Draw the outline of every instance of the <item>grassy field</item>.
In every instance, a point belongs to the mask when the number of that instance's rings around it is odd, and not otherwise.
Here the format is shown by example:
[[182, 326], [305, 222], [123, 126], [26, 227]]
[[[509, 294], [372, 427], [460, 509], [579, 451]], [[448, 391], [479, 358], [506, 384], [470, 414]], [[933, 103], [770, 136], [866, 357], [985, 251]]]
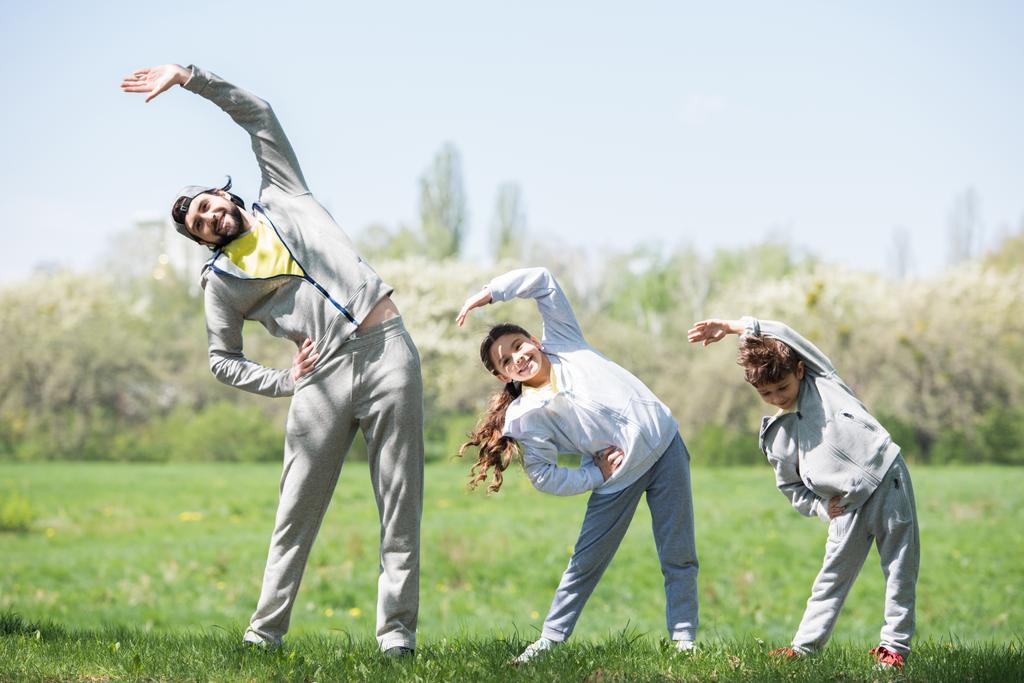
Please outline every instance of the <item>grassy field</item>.
[[[0, 533], [0, 676], [71, 678], [174, 678], [175, 668], [158, 653], [193, 652], [195, 666], [180, 669], [181, 677], [222, 679], [373, 677], [378, 663], [372, 655], [378, 530], [366, 463], [348, 463], [306, 572], [287, 649], [261, 659], [234, 647], [255, 604], [276, 502], [278, 467], [261, 465], [0, 464], [0, 495], [27, 498], [35, 516], [28, 531]], [[764, 650], [787, 643], [797, 624], [823, 551], [826, 525], [799, 516], [775, 490], [769, 468], [694, 470], [694, 491], [700, 561], [701, 635], [705, 651], [683, 663], [660, 649], [664, 633], [663, 590], [646, 510], [642, 506], [622, 547], [581, 618], [572, 646], [528, 676], [608, 679], [707, 676], [712, 669], [721, 680], [767, 675]], [[521, 472], [512, 472], [499, 496], [466, 493], [463, 463], [437, 463], [427, 467], [420, 630], [421, 658], [404, 672], [419, 679], [485, 678], [537, 632], [576, 536], [585, 507], [585, 497], [562, 499], [533, 492]], [[923, 558], [918, 591], [918, 639], [922, 646], [913, 670], [929, 681], [966, 665], [976, 680], [999, 680], [985, 675], [987, 659], [1024, 675], [1020, 655], [1024, 599], [1024, 470], [1016, 468], [913, 468], [922, 529]], [[873, 552], [843, 612], [827, 657], [800, 664], [786, 675], [820, 679], [825, 668], [856, 680], [873, 675], [864, 652], [875, 644], [881, 622], [882, 578]], [[465, 669], [457, 660], [468, 657], [480, 670]]]

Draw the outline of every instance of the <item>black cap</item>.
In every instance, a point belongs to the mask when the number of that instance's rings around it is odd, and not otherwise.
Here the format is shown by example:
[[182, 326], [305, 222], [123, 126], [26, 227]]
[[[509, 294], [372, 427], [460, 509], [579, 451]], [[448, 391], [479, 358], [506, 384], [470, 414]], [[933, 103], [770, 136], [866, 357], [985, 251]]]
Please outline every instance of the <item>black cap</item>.
[[171, 216], [177, 231], [181, 234], [197, 242], [199, 241], [193, 234], [189, 232], [185, 224], [185, 218], [191, 203], [197, 195], [217, 191], [229, 191], [232, 185], [231, 177], [227, 176], [227, 182], [222, 187], [214, 187], [190, 185], [182, 188], [178, 193], [172, 205]]

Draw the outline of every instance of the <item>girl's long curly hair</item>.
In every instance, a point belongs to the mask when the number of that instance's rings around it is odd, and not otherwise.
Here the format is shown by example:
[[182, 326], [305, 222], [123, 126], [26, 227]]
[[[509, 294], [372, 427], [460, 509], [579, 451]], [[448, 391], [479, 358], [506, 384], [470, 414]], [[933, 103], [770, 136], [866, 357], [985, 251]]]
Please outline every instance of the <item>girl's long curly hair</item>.
[[[519, 382], [510, 382], [490, 398], [485, 412], [472, 432], [468, 434], [468, 440], [461, 445], [457, 454], [461, 457], [470, 446], [478, 449], [478, 459], [471, 469], [468, 485], [469, 489], [475, 489], [479, 483], [485, 482], [493, 470], [493, 480], [487, 487], [489, 494], [500, 491], [503, 479], [502, 474], [515, 458], [520, 455], [520, 446], [516, 440], [503, 435], [503, 430], [507, 408], [523, 392]], [[486, 368], [494, 375], [499, 375], [490, 358], [491, 348], [497, 339], [507, 334], [521, 334], [530, 338], [530, 333], [520, 326], [512, 323], [502, 323], [491, 328], [480, 344], [480, 358]]]

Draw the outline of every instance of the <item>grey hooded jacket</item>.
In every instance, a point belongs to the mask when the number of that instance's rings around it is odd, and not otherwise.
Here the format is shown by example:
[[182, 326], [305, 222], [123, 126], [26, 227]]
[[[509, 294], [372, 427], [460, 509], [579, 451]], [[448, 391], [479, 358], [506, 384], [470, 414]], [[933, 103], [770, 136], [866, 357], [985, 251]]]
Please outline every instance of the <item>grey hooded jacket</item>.
[[900, 452], [900, 448], [840, 377], [828, 358], [810, 342], [783, 323], [746, 317], [744, 334], [776, 338], [794, 349], [805, 363], [805, 373], [800, 386], [796, 411], [763, 418], [759, 434], [759, 444], [775, 471], [778, 488], [800, 513], [828, 521], [828, 500], [835, 495], [841, 496], [840, 504], [850, 510], [858, 508], [871, 496]]
[[352, 242], [308, 188], [292, 148], [269, 103], [197, 66], [191, 66], [191, 76], [183, 87], [215, 103], [249, 134], [262, 176], [259, 202], [252, 207], [258, 218], [266, 220], [305, 276], [252, 274], [244, 271], [220, 249], [202, 270], [211, 370], [220, 381], [251, 392], [272, 396], [287, 396], [295, 390], [288, 369], [270, 369], [246, 358], [242, 351], [242, 321], [257, 320], [276, 336], [287, 338], [299, 345], [307, 338], [314, 339], [322, 364], [330, 352], [355, 331], [368, 313], [392, 290], [358, 254]]

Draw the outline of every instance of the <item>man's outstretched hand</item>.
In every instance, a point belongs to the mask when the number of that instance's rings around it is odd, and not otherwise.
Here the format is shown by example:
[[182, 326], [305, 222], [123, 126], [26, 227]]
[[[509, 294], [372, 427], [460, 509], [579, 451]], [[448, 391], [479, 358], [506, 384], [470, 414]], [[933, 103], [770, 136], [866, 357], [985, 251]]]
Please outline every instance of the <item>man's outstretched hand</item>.
[[139, 69], [124, 77], [121, 84], [122, 91], [132, 93], [142, 93], [146, 94], [145, 102], [148, 102], [175, 85], [182, 85], [187, 82], [191, 74], [189, 70], [177, 64], [167, 64], [146, 69]]

